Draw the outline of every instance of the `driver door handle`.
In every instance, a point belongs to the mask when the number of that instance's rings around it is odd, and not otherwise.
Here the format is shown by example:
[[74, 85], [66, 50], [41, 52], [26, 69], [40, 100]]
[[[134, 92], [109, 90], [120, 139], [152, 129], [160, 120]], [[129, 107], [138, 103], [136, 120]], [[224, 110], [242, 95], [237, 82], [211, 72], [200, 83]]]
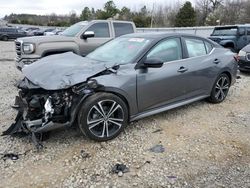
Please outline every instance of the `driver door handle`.
[[181, 66], [178, 71], [178, 72], [183, 73], [189, 70], [188, 69], [188, 68]]

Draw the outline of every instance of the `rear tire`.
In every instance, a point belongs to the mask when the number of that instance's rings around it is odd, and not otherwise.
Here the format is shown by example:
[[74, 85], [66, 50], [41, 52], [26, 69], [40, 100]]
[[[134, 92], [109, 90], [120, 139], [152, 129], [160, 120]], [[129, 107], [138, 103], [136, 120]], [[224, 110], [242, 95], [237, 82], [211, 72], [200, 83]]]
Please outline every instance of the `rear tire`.
[[105, 141], [110, 140], [118, 136], [124, 129], [128, 122], [128, 110], [127, 106], [123, 100], [117, 96], [113, 94], [109, 93], [97, 93], [87, 98], [85, 102], [83, 103], [81, 108], [78, 114], [78, 124], [81, 132], [89, 138], [96, 141]]
[[219, 76], [216, 80], [214, 84], [213, 89], [212, 89], [210, 97], [208, 99], [209, 102], [214, 103], [220, 103], [224, 101], [228, 93], [230, 86], [230, 80], [227, 74], [224, 73], [220, 75]]

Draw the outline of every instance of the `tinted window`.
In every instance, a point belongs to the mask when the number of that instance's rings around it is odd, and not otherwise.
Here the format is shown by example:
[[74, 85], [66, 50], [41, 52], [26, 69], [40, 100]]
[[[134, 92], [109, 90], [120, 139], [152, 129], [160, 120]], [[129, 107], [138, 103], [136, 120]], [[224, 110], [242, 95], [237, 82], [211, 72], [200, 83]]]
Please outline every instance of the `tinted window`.
[[122, 35], [129, 34], [129, 33], [133, 33], [134, 29], [133, 31], [133, 27], [132, 24], [126, 23], [113, 23], [115, 32], [115, 36], [118, 37]]
[[95, 34], [95, 38], [109, 38], [110, 36], [109, 27], [108, 23], [97, 23], [95, 24], [94, 24], [87, 29], [87, 31], [93, 31]]
[[205, 42], [205, 43], [207, 54], [211, 52], [213, 48], [213, 45], [210, 43], [206, 41]]
[[163, 62], [167, 62], [181, 59], [182, 57], [181, 43], [179, 38], [175, 38], [171, 39], [168, 39], [164, 41], [161, 42], [154, 47], [153, 48], [147, 56], [147, 58], [158, 59], [162, 60]]
[[206, 53], [206, 48], [204, 44], [203, 40], [196, 39], [186, 38], [185, 40], [186, 44], [189, 57], [195, 57], [199, 56], [206, 55], [207, 51]]

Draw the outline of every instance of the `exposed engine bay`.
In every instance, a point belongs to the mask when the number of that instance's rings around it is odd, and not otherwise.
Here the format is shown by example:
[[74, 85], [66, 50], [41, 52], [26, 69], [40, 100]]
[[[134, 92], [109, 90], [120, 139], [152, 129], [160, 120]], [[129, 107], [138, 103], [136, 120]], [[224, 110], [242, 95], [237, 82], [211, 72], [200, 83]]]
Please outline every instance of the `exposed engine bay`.
[[[20, 133], [23, 134], [30, 135], [33, 141], [37, 147], [41, 146], [40, 140], [43, 133], [56, 129], [73, 125], [79, 107], [82, 102], [87, 96], [92, 94], [94, 91], [100, 87], [95, 80], [90, 80], [87, 82], [77, 85], [65, 90], [48, 91], [40, 88], [36, 88], [32, 83], [25, 78], [25, 79], [21, 81], [18, 87], [19, 89], [19, 94], [16, 98], [14, 107], [18, 109], [18, 113], [14, 123], [5, 131], [4, 131], [2, 135], [15, 135]], [[31, 89], [26, 87], [34, 87]]]

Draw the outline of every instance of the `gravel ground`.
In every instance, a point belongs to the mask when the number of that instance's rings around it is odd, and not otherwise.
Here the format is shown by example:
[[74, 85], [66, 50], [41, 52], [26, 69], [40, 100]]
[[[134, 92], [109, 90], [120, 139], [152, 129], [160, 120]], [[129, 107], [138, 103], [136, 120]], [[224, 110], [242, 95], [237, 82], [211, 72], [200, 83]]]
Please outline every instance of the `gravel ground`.
[[[69, 129], [53, 132], [48, 140], [44, 142], [45, 147], [43, 151], [37, 152], [31, 142], [26, 138], [0, 137], [0, 154], [13, 153], [20, 154], [18, 161], [0, 159], [0, 174], [1, 180], [0, 187], [90, 187], [238, 187], [250, 187], [250, 107], [250, 75], [240, 75], [241, 77], [231, 89], [225, 102], [215, 105], [202, 101], [140, 120], [129, 125], [121, 136], [111, 141], [103, 143], [97, 143], [89, 140], [82, 136], [77, 130]], [[13, 42], [0, 42], [0, 121], [0, 132], [6, 129], [14, 120], [16, 113], [10, 106], [17, 92], [14, 86], [15, 82], [22, 77], [20, 72], [16, 70], [13, 59], [15, 55]], [[118, 163], [126, 164], [130, 171], [119, 176], [111, 173], [112, 167]], [[149, 149], [157, 145], [162, 145], [161, 153], [154, 153]]]

